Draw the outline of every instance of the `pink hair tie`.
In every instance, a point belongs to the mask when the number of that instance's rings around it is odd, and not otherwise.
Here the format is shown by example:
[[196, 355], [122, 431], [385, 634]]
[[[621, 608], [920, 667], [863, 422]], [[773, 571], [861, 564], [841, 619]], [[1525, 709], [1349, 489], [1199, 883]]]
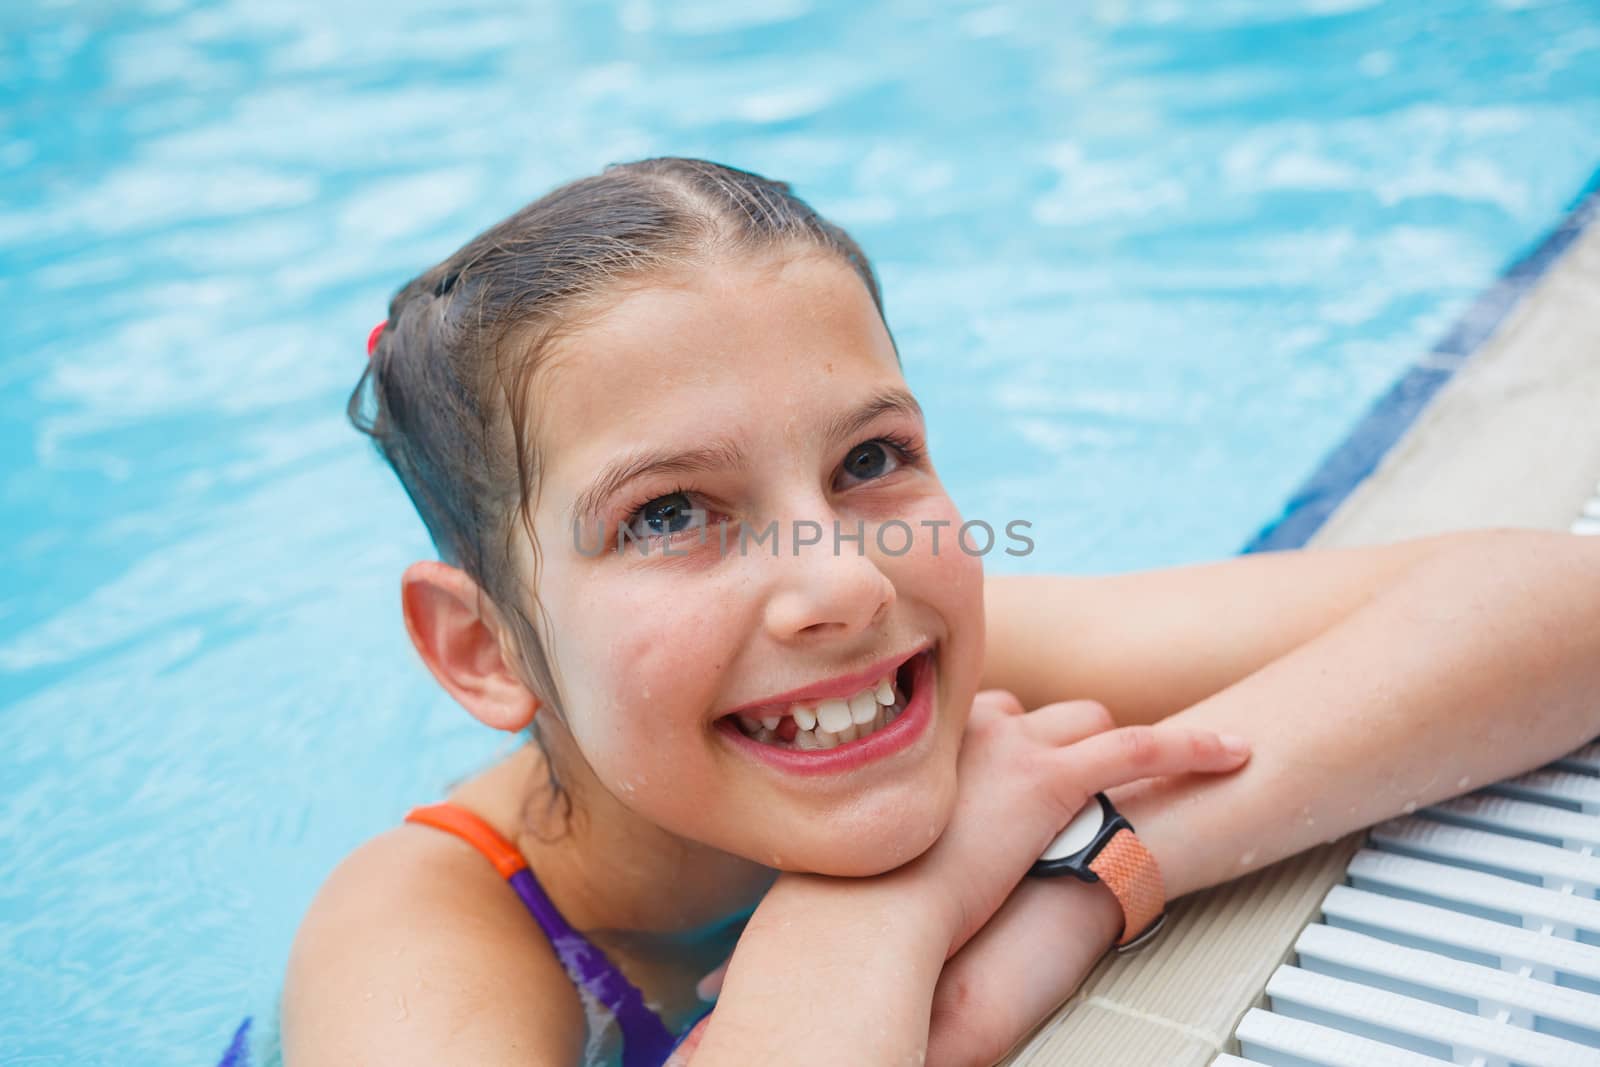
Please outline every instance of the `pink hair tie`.
[[370, 359], [375, 351], [382, 333], [388, 325], [387, 319], [377, 324], [371, 331], [367, 340], [367, 354]]

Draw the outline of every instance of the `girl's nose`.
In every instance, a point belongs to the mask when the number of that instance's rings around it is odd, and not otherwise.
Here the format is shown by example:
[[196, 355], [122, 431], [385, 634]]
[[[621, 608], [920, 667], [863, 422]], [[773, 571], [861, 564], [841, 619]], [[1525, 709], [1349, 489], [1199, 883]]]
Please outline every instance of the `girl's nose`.
[[845, 636], [865, 631], [883, 620], [896, 596], [894, 585], [878, 566], [869, 549], [858, 551], [858, 545], [847, 542], [839, 548], [828, 535], [820, 543], [793, 550], [793, 542], [779, 546], [779, 576], [771, 590], [765, 612], [765, 624], [773, 637], [783, 642], [825, 636]]

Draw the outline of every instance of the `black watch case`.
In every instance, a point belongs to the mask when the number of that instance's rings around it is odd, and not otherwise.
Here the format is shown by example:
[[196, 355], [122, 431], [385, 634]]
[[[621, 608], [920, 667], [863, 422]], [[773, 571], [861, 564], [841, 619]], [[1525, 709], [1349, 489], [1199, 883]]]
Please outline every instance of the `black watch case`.
[[1118, 831], [1125, 829], [1132, 830], [1131, 823], [1118, 812], [1104, 793], [1096, 793], [1092, 799], [1098, 803], [1086, 804], [1058, 835], [1054, 838], [1028, 872], [1030, 876], [1045, 877], [1070, 875], [1089, 883], [1099, 882], [1101, 878], [1088, 866]]

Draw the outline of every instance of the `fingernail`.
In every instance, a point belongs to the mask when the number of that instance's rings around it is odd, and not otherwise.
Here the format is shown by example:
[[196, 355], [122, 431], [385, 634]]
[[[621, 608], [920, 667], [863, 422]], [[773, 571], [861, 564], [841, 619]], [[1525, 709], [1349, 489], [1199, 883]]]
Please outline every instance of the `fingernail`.
[[1231, 734], [1220, 734], [1219, 739], [1221, 744], [1225, 751], [1234, 756], [1247, 756], [1251, 750], [1251, 742], [1243, 736]]
[[719, 998], [724, 972], [720, 969], [701, 979], [697, 984], [696, 991], [700, 1000], [704, 1002], [714, 1002]]

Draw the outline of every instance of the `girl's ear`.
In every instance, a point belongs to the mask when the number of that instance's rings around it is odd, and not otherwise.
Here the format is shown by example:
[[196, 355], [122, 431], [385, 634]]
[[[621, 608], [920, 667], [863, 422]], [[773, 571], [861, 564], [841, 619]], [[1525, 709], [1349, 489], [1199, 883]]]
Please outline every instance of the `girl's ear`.
[[402, 577], [402, 608], [407, 630], [425, 665], [445, 690], [478, 720], [496, 729], [514, 732], [529, 726], [540, 703], [525, 686], [502, 652], [502, 623], [479, 585], [461, 569], [434, 560], [413, 563]]

